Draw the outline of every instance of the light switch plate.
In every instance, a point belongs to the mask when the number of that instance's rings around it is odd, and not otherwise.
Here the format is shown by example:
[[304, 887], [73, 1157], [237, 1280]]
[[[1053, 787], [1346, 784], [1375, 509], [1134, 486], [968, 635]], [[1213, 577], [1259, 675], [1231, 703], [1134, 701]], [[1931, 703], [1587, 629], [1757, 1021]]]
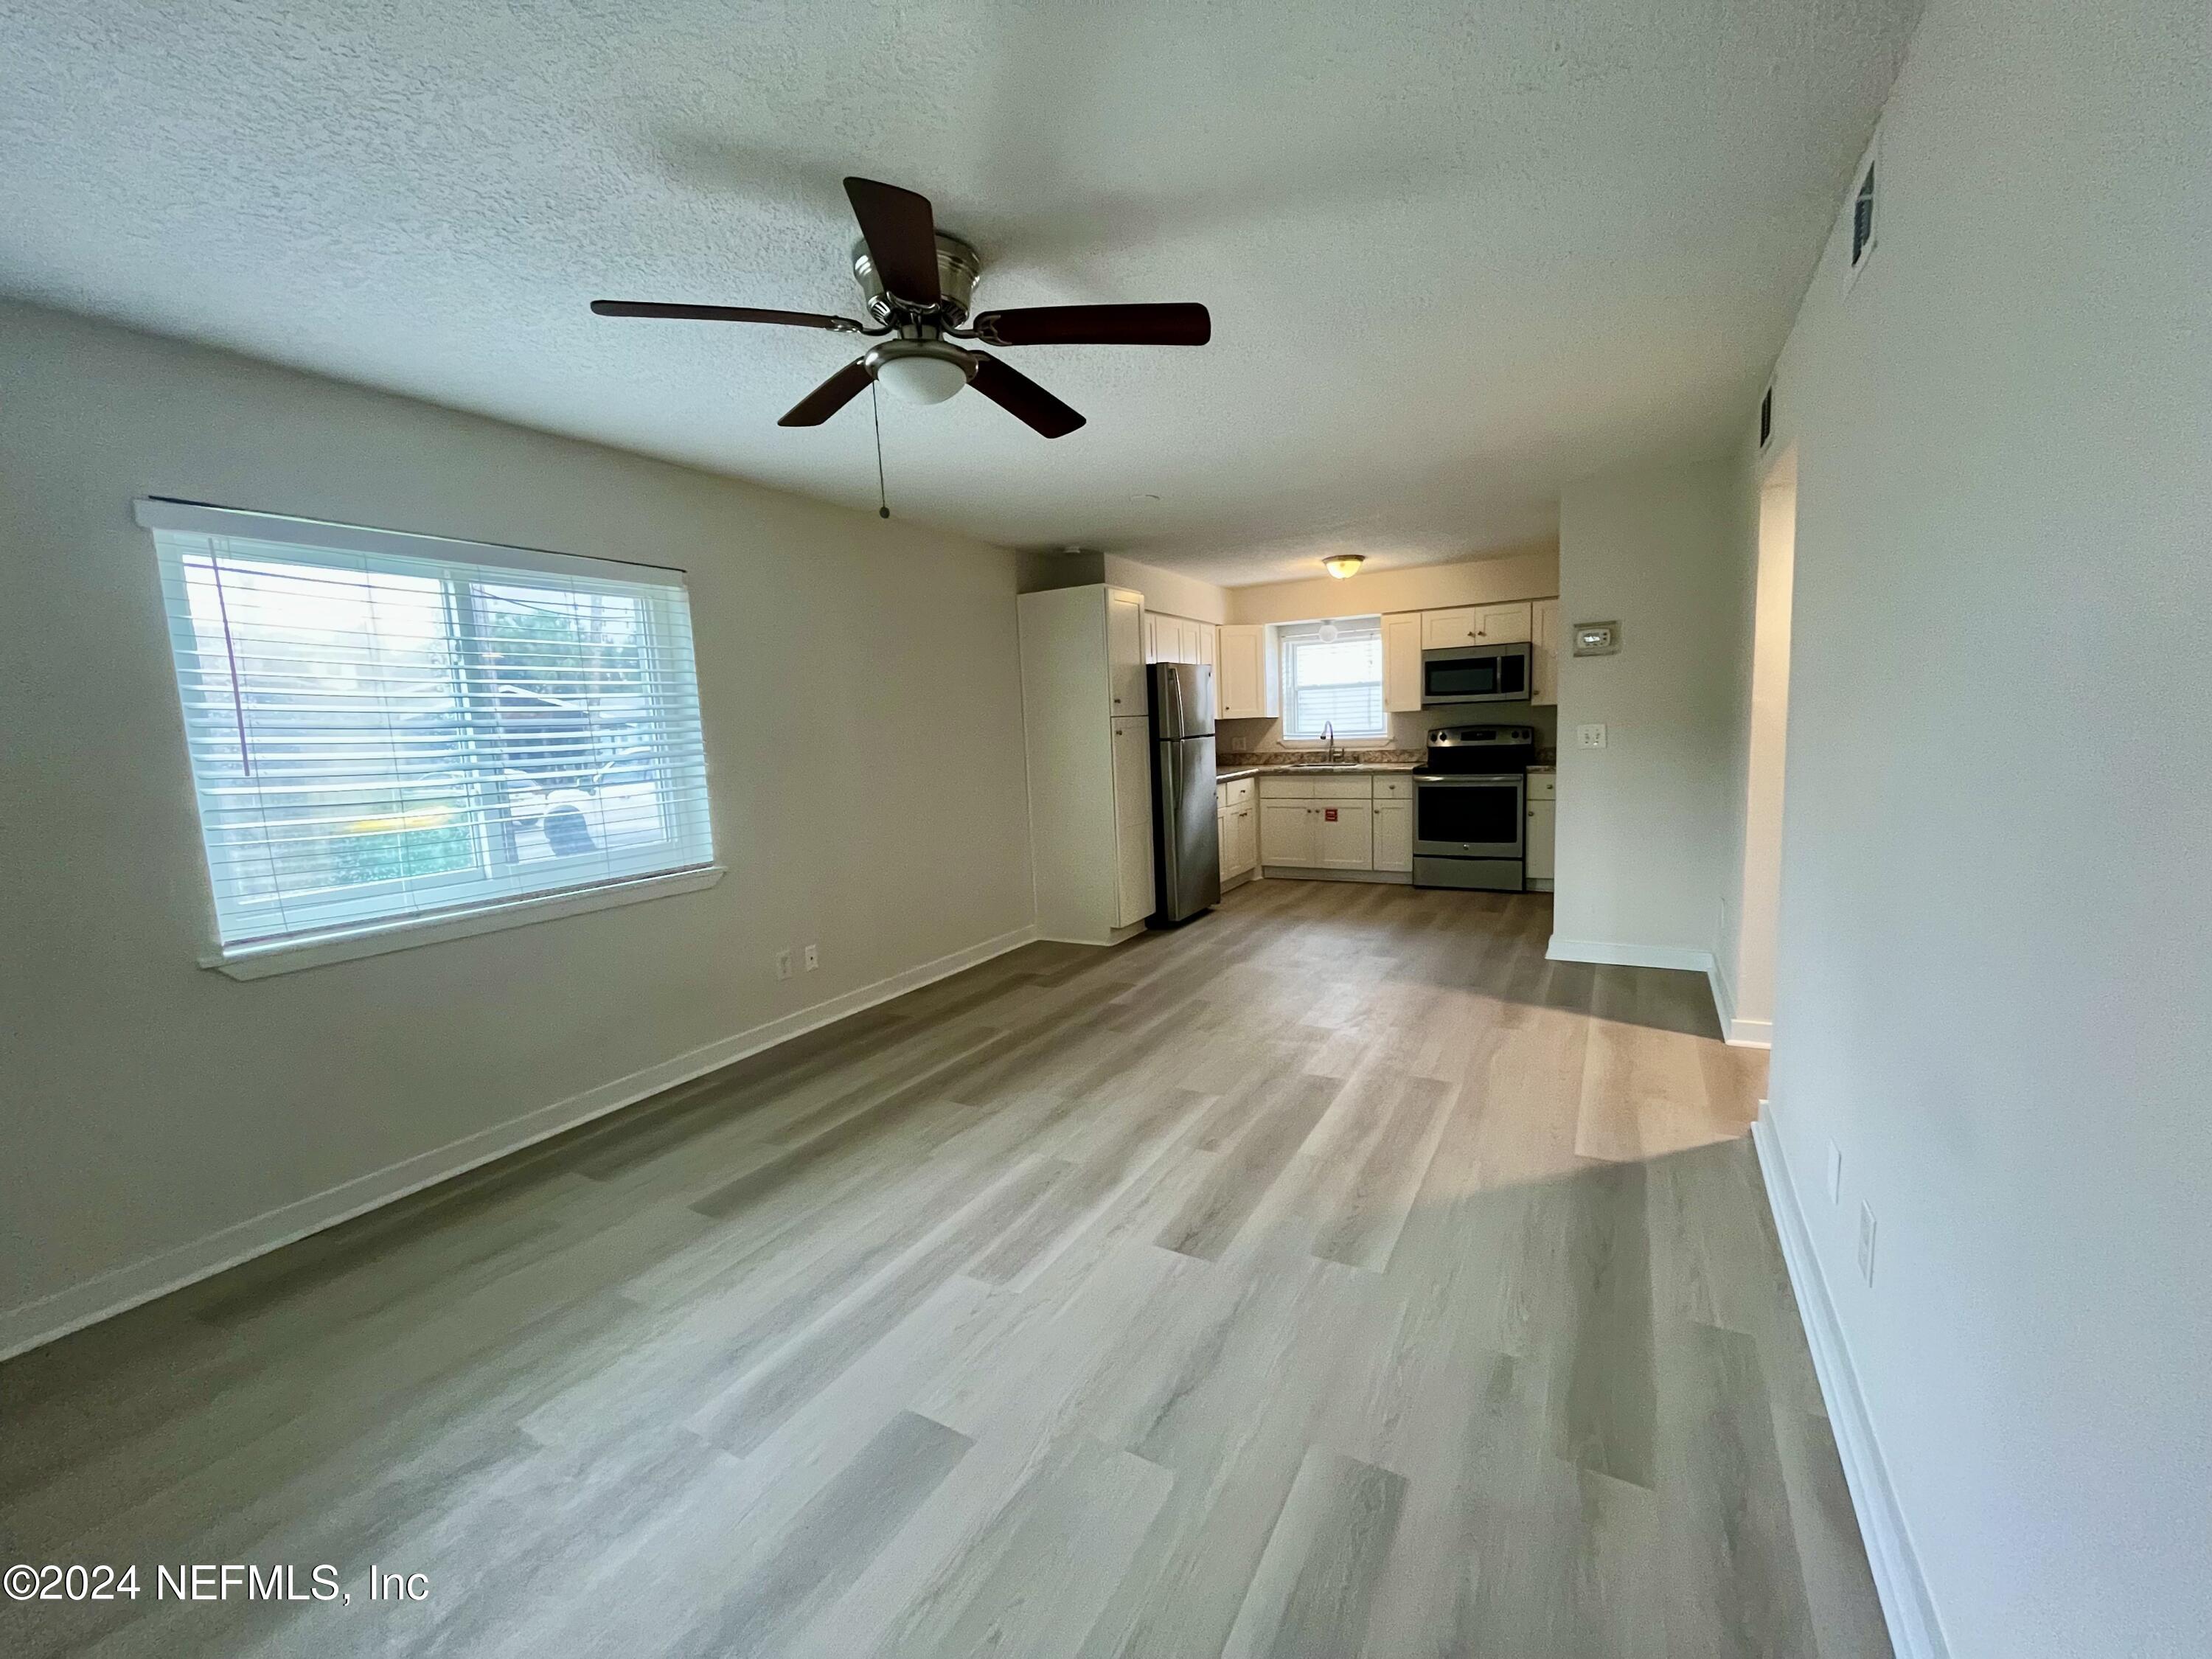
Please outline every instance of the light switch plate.
[[1605, 749], [1607, 745], [1607, 726], [1602, 723], [1581, 724], [1577, 729], [1577, 740], [1580, 747], [1587, 749]]
[[819, 967], [819, 957], [818, 946], [815, 944], [810, 943], [804, 947], [804, 966], [806, 971], [813, 971]]
[[1842, 1189], [1843, 1177], [1843, 1157], [1839, 1146], [1832, 1140], [1830, 1144], [1827, 1167], [1827, 1190], [1832, 1204], [1839, 1201]]
[[792, 954], [787, 949], [778, 952], [775, 961], [776, 977], [780, 980], [787, 980], [792, 977]]
[[1874, 1281], [1875, 1257], [1876, 1221], [1869, 1205], [1863, 1203], [1860, 1214], [1857, 1255], [1858, 1263], [1863, 1278], [1870, 1287]]

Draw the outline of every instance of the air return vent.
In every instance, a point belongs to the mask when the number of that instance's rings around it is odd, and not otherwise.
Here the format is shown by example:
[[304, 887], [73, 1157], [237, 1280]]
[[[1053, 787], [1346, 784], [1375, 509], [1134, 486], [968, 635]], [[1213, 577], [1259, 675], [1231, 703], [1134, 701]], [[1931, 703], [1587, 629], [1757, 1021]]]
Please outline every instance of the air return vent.
[[1847, 285], [1866, 264], [1876, 245], [1876, 149], [1870, 147], [1856, 173], [1849, 207], [1849, 258], [1846, 277]]

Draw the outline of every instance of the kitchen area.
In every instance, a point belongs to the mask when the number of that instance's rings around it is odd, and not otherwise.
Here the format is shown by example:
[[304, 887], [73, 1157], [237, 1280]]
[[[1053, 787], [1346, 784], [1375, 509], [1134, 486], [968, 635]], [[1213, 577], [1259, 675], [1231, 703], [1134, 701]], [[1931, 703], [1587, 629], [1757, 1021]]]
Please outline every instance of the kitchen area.
[[1553, 873], [1559, 603], [1554, 596], [1271, 623], [1212, 623], [1157, 609], [1134, 589], [1105, 583], [1021, 594], [1019, 602], [1040, 933], [1046, 938], [1105, 944], [1201, 915], [1224, 893], [1254, 879], [1332, 880], [1493, 891], [1549, 890]]

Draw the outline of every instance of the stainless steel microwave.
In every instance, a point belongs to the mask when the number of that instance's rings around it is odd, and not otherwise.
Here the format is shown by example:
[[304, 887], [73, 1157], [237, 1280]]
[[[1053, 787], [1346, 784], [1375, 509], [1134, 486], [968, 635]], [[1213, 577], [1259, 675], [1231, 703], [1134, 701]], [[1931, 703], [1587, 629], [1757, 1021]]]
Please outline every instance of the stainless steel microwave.
[[1424, 650], [1421, 659], [1423, 708], [1474, 702], [1528, 700], [1531, 692], [1531, 647], [1526, 642]]

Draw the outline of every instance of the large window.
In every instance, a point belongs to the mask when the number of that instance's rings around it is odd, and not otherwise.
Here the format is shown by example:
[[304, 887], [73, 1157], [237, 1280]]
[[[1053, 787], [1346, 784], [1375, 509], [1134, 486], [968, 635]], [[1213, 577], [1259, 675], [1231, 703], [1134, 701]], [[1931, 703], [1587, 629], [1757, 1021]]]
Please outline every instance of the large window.
[[138, 516], [155, 533], [220, 944], [225, 957], [710, 867], [713, 850], [688, 604], [681, 572], [157, 501], [143, 501]]
[[1382, 646], [1378, 617], [1288, 626], [1281, 629], [1284, 737], [1291, 741], [1320, 741], [1327, 732], [1341, 740], [1383, 738], [1389, 733], [1389, 718], [1383, 708]]

